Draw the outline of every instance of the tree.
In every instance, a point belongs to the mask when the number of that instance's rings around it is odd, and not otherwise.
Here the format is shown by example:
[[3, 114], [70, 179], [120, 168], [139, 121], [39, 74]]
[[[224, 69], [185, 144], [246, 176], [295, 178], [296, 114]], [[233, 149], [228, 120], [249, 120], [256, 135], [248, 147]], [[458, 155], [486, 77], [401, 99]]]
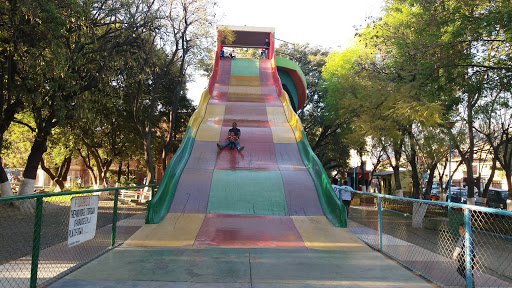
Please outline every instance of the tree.
[[[466, 137], [450, 136], [467, 169], [469, 197], [473, 199], [474, 189], [473, 160], [477, 138], [473, 130], [478, 116], [480, 103], [495, 89], [508, 96], [510, 91], [511, 53], [510, 42], [511, 28], [506, 14], [511, 11], [511, 3], [506, 1], [493, 2], [485, 1], [462, 2], [458, 1], [435, 1], [389, 0], [383, 17], [374, 19], [355, 36], [360, 43], [328, 59], [324, 73], [332, 106], [339, 110], [341, 115], [351, 115], [353, 129], [368, 137], [373, 137], [394, 152], [387, 159], [394, 158], [395, 179], [399, 180], [397, 169], [403, 152], [406, 156], [413, 175], [413, 197], [419, 197], [418, 152], [427, 150], [420, 145], [424, 142], [421, 138], [427, 135], [420, 132], [435, 129], [445, 120], [458, 120], [457, 133], [465, 132]], [[432, 161], [431, 179], [436, 161]]]
[[[213, 22], [214, 1], [198, 0], [171, 1], [168, 6], [157, 6], [155, 1], [129, 0], [116, 1], [106, 0], [95, 0], [82, 3], [71, 1], [25, 1], [21, 6], [16, 0], [0, 4], [0, 20], [2, 24], [0, 47], [3, 56], [0, 62], [1, 75], [2, 109], [0, 116], [0, 143], [2, 147], [5, 133], [17, 114], [24, 109], [32, 115], [34, 140], [27, 157], [20, 194], [32, 193], [35, 176], [40, 163], [57, 183], [66, 173], [70, 154], [63, 155], [60, 171], [53, 171], [56, 159], [43, 158], [43, 154], [50, 148], [55, 129], [59, 126], [59, 131], [74, 131], [72, 144], [82, 152], [83, 159], [97, 159], [86, 164], [93, 170], [98, 183], [102, 182], [111, 164], [117, 159], [127, 159], [127, 143], [135, 143], [132, 125], [138, 124], [146, 147], [146, 163], [150, 176], [154, 179], [153, 155], [158, 155], [157, 150], [166, 150], [165, 156], [177, 148], [176, 135], [182, 135], [194, 107], [185, 96], [184, 89], [188, 67], [207, 54], [203, 48], [208, 43], [208, 32]], [[12, 195], [2, 163], [0, 181], [7, 192], [1, 195]], [[149, 95], [138, 98], [133, 95]], [[157, 135], [156, 142], [150, 139]], [[168, 121], [170, 128], [163, 124]]]
[[30, 150], [31, 144], [34, 140], [34, 134], [35, 130], [34, 126], [34, 122], [29, 113], [18, 113], [13, 120], [11, 125], [4, 135], [4, 138], [2, 152], [4, 161], [3, 163], [5, 167], [23, 167]]
[[47, 144], [48, 148], [41, 160], [40, 165], [42, 169], [58, 187], [57, 191], [65, 189], [65, 181], [67, 181], [67, 176], [71, 166], [72, 160], [76, 155], [75, 149], [76, 147], [75, 142], [70, 131], [67, 127], [59, 127], [52, 130], [52, 134], [49, 138]]
[[[30, 113], [25, 112], [17, 114], [10, 128], [5, 135], [5, 139], [3, 152], [7, 161], [3, 164], [7, 167], [23, 167], [30, 152], [30, 149], [33, 142], [36, 130], [34, 126], [34, 122]], [[55, 184], [62, 190], [64, 186], [70, 166], [73, 153], [73, 142], [70, 138], [68, 133], [63, 129], [55, 129], [48, 141], [48, 149], [46, 159], [41, 159], [41, 167]]]
[[[444, 162], [445, 169], [447, 162], [443, 161], [447, 156], [449, 147], [448, 146], [446, 136], [443, 129], [432, 127], [419, 127], [418, 135], [415, 139], [419, 149], [419, 156], [422, 169], [428, 175], [423, 195], [423, 199], [429, 200], [436, 173]], [[438, 179], [442, 188], [442, 176]], [[445, 171], [444, 171], [439, 175], [443, 175]]]
[[287, 58], [298, 64], [305, 76], [307, 88], [307, 99], [303, 108], [297, 113], [303, 124], [305, 132], [307, 136], [313, 151], [317, 156], [327, 171], [340, 171], [347, 167], [347, 161], [349, 154], [345, 138], [346, 130], [345, 119], [340, 119], [327, 108], [325, 101], [326, 91], [323, 86], [321, 74], [330, 50], [320, 47], [311, 47], [308, 43], [304, 44], [283, 43], [276, 49], [276, 53], [282, 57]]
[[[322, 75], [325, 81], [327, 90], [327, 105], [336, 116], [346, 120], [350, 133], [345, 136], [349, 139], [351, 148], [362, 151], [366, 150], [366, 138], [370, 137], [379, 142], [382, 149], [386, 153], [389, 164], [396, 170], [395, 180], [396, 190], [400, 190], [399, 168], [401, 161], [402, 137], [397, 126], [386, 113], [391, 109], [396, 100], [391, 92], [392, 86], [380, 75], [370, 68], [376, 65], [373, 61], [370, 50], [355, 42], [351, 47], [341, 52], [330, 53]], [[392, 157], [388, 152], [390, 148], [394, 152]]]
[[479, 105], [496, 89], [506, 92], [510, 90], [511, 57], [510, 40], [510, 25], [506, 15], [510, 12], [511, 3], [506, 1], [499, 1], [495, 2], [483, 1], [462, 2], [458, 1], [435, 1], [431, 2], [413, 1], [406, 1], [411, 5], [421, 5], [423, 13], [439, 21], [430, 21], [431, 29], [437, 31], [442, 31], [442, 37], [438, 43], [446, 47], [434, 57], [444, 61], [439, 61], [443, 74], [448, 76], [446, 82], [456, 87], [455, 93], [450, 96], [452, 104], [458, 105], [446, 110], [452, 114], [451, 118], [459, 123], [459, 129], [463, 129], [466, 135], [465, 142], [454, 141], [454, 145], [461, 156], [467, 169], [467, 183], [469, 203], [474, 203], [475, 179], [473, 172], [473, 161], [477, 144], [477, 138], [474, 128], [478, 121]]
[[[37, 75], [38, 81], [34, 83], [33, 92], [25, 101], [35, 120], [36, 134], [23, 174], [24, 179], [20, 186], [19, 194], [27, 194], [32, 193], [37, 170], [43, 154], [47, 149], [47, 141], [53, 129], [70, 118], [76, 101], [85, 93], [96, 88], [102, 83], [111, 79], [110, 74], [113, 59], [125, 51], [137, 41], [143, 29], [151, 19], [152, 11], [151, 7], [141, 5], [137, 6], [130, 1], [115, 1], [99, 0], [86, 3], [88, 5], [76, 5], [74, 1], [59, 3], [49, 2], [34, 2], [32, 13], [34, 21], [31, 25], [38, 27], [42, 36], [37, 70], [38, 74], [32, 74], [33, 71], [17, 71], [27, 76]], [[131, 33], [123, 33], [127, 29]]]
[[[46, 36], [44, 30], [45, 26], [34, 23], [38, 17], [49, 17], [50, 10], [38, 11], [32, 8], [38, 4], [29, 2], [22, 5], [17, 1], [1, 1], [0, 6], [0, 50], [1, 54], [0, 65], [0, 110], [0, 149], [4, 149], [4, 136], [16, 116], [25, 106], [25, 97], [35, 91], [34, 84], [41, 80], [38, 77], [40, 70], [38, 65], [41, 53], [44, 49]], [[3, 197], [12, 196], [12, 192], [11, 187], [4, 169], [4, 154], [2, 151], [0, 161], [0, 191]]]
[[486, 184], [483, 193], [483, 197], [487, 198], [487, 193], [497, 168], [497, 161], [500, 165], [505, 173], [509, 195], [509, 199], [512, 200], [512, 120], [510, 94], [506, 93], [501, 93], [497, 90], [488, 100], [485, 104], [481, 104], [476, 114], [480, 115], [479, 120], [475, 127], [476, 131], [485, 137], [486, 143], [491, 149], [493, 158], [490, 180]]
[[68, 122], [69, 128], [73, 133], [76, 148], [83, 162], [89, 171], [95, 187], [102, 187], [107, 184], [106, 179], [111, 166], [115, 162], [120, 162], [124, 159], [129, 159], [136, 154], [135, 147], [142, 147], [142, 140], [136, 132], [137, 129], [131, 117], [129, 108], [123, 100], [121, 96], [122, 92], [120, 87], [116, 85], [100, 85], [93, 95], [90, 93], [85, 94], [81, 101], [77, 102], [76, 115], [72, 120]]
[[167, 164], [166, 160], [168, 155], [176, 150], [178, 145], [172, 145], [177, 139], [177, 128], [179, 119], [181, 99], [186, 98], [185, 87], [187, 75], [190, 66], [196, 65], [198, 61], [209, 56], [204, 54], [204, 51], [211, 51], [211, 49], [205, 49], [212, 43], [215, 38], [211, 32], [215, 21], [214, 9], [217, 4], [212, 0], [171, 0], [169, 8], [169, 18], [165, 20], [169, 22], [170, 34], [169, 40], [174, 46], [172, 49], [166, 65], [174, 65], [178, 69], [177, 74], [176, 82], [172, 91], [173, 95], [172, 106], [170, 114], [169, 133], [166, 138], [162, 151], [163, 169], [165, 170]]
[[[209, 32], [214, 20], [213, 9], [215, 2], [208, 0], [177, 0], [169, 2], [169, 6], [165, 6], [161, 9], [167, 14], [158, 16], [159, 34], [145, 34], [145, 42], [141, 42], [139, 46], [140, 53], [133, 53], [130, 57], [130, 72], [122, 80], [126, 87], [125, 94], [131, 105], [132, 116], [143, 138], [148, 183], [153, 183], [155, 176], [154, 152], [152, 141], [158, 136], [158, 140], [163, 169], [167, 167], [167, 159], [179, 146], [177, 135], [183, 135], [194, 107], [186, 96], [185, 89], [189, 68], [205, 57], [205, 46], [213, 36]], [[164, 42], [166, 45], [157, 45]]]

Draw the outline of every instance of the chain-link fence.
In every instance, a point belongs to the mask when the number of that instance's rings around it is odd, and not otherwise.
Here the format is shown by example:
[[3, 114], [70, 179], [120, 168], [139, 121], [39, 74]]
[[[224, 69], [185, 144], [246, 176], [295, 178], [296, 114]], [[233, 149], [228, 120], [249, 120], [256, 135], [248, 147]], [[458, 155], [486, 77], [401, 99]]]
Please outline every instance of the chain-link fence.
[[[43, 287], [70, 273], [128, 239], [133, 234], [145, 223], [146, 206], [129, 199], [121, 199], [120, 195], [138, 195], [151, 194], [154, 189], [154, 185], [140, 186], [69, 192], [41, 194], [0, 198], [0, 287]], [[79, 207], [82, 203], [78, 199], [93, 199], [92, 203], [87, 202], [90, 206]], [[70, 242], [70, 239], [83, 239], [80, 241]], [[88, 236], [93, 236], [91, 240], [84, 239]]]
[[512, 212], [462, 204], [428, 201], [378, 194], [353, 191], [356, 199], [350, 208], [349, 221], [349, 228], [351, 232], [372, 247], [384, 253], [442, 287], [503, 287], [512, 287]]

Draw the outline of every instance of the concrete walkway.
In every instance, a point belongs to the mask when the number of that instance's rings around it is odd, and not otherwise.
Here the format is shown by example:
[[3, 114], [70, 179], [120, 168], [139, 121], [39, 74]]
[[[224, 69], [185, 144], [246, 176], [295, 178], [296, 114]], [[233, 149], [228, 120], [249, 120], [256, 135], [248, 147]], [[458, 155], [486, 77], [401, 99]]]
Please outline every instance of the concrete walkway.
[[248, 249], [244, 248], [232, 249], [218, 248], [196, 249], [145, 248], [137, 247], [124, 247], [116, 249], [50, 286], [51, 288], [80, 287], [209, 287], [251, 287], [255, 288], [288, 287], [433, 287], [429, 283], [375, 251], [333, 251], [306, 249], [266, 248]]
[[[271, 230], [259, 230], [258, 242], [246, 235], [246, 229], [256, 229], [252, 226], [242, 228], [229, 222], [231, 226], [216, 225], [218, 231], [211, 235], [220, 233], [225, 236], [223, 241], [204, 241], [198, 222], [203, 222], [206, 216], [186, 214], [169, 214], [167, 219], [156, 225], [145, 225], [119, 248], [115, 249], [48, 287], [55, 288], [109, 287], [113, 288], [138, 287], [245, 287], [259, 288], [284, 287], [433, 287], [430, 283], [381, 254], [372, 250], [345, 228], [335, 228], [323, 217], [316, 216], [290, 217], [299, 232], [298, 240], [294, 238], [288, 238], [277, 241], [281, 236]], [[277, 220], [284, 224], [282, 216], [272, 216], [265, 220], [272, 224]], [[302, 245], [289, 245], [295, 241], [301, 241]], [[222, 245], [218, 243], [228, 243], [233, 246]]]

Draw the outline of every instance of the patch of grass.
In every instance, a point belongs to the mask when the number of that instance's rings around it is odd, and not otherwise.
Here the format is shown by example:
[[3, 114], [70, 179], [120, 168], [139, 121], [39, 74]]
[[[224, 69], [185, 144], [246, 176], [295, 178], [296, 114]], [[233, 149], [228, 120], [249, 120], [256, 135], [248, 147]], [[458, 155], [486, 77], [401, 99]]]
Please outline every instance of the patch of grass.
[[50, 202], [70, 202], [73, 197], [88, 196], [92, 195], [92, 193], [80, 193], [82, 194], [64, 195], [47, 197], [43, 198], [43, 201]]

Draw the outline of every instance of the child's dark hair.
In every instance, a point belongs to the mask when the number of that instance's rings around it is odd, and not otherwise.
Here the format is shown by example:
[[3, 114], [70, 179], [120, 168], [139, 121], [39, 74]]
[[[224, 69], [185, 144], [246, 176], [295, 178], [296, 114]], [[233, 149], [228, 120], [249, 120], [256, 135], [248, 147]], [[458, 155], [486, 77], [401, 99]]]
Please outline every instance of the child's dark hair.
[[459, 227], [463, 228], [464, 229], [465, 229], [464, 224], [464, 222], [463, 222], [459, 224]]

